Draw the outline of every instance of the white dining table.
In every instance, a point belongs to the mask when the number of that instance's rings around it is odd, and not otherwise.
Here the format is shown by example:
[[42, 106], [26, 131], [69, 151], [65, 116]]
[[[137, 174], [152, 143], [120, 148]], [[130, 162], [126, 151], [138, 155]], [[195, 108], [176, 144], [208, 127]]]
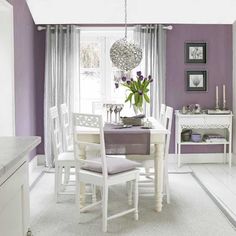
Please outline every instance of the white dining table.
[[[165, 138], [168, 133], [168, 130], [158, 121], [151, 117], [147, 119], [152, 123], [152, 127], [150, 130], [150, 145], [154, 145], [155, 146], [154, 151], [155, 149], [153, 156], [152, 154], [154, 161], [154, 171], [155, 179], [154, 177], [155, 183], [154, 181], [155, 195], [155, 205], [154, 207], [157, 212], [161, 212], [163, 204], [162, 205], [163, 199], [163, 188], [164, 166], [164, 156]], [[99, 142], [99, 134], [98, 130], [90, 128], [79, 128], [77, 131], [81, 141], [90, 142]], [[86, 150], [84, 149], [85, 150], [80, 150], [80, 154], [81, 158], [86, 158]]]

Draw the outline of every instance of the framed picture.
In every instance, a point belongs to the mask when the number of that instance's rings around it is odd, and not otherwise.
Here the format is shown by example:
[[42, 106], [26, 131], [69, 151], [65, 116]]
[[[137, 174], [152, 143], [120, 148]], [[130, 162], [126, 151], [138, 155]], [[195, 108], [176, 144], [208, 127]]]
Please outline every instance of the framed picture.
[[196, 43], [188, 42], [190, 43], [185, 43], [185, 62], [188, 63], [206, 63], [206, 53], [207, 47], [206, 43]]
[[186, 71], [186, 90], [189, 91], [207, 91], [207, 71], [203, 70], [204, 71]]

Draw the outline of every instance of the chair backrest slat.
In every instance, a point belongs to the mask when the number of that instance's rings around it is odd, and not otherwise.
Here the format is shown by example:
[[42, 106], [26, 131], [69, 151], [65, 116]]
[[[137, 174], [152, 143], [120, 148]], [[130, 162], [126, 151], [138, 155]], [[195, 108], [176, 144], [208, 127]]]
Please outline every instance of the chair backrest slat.
[[51, 121], [50, 125], [51, 129], [51, 134], [53, 147], [53, 151], [55, 159], [55, 161], [57, 160], [58, 156], [62, 151], [61, 133], [59, 119], [58, 110], [56, 106], [50, 108], [50, 119]]
[[[102, 168], [102, 173], [105, 179], [106, 179], [108, 175], [107, 170], [107, 165], [105, 151], [104, 133], [103, 130], [103, 120], [101, 115], [86, 114], [78, 113], [74, 113], [73, 116], [73, 124], [74, 140], [74, 144], [75, 158], [77, 162], [78, 172], [80, 169], [80, 164], [88, 162], [89, 163], [93, 162], [90, 158], [87, 162], [85, 158], [85, 160], [79, 161], [84, 157], [81, 157], [81, 148], [85, 149], [85, 146], [91, 144], [100, 144], [100, 152], [99, 152], [101, 160]], [[98, 136], [100, 137], [96, 140], [90, 136], [90, 138], [89, 139], [89, 135], [84, 135], [80, 134], [80, 129], [83, 128], [92, 128], [98, 131]], [[95, 164], [98, 161], [94, 161]]]
[[73, 143], [73, 136], [71, 135], [70, 128], [70, 122], [68, 108], [66, 104], [64, 103], [65, 104], [61, 104], [60, 109], [62, 130], [63, 146], [64, 151], [68, 151], [70, 145], [71, 147]]
[[165, 125], [166, 128], [169, 132], [168, 136], [167, 134], [165, 149], [165, 154], [168, 155], [169, 149], [170, 138], [171, 134], [172, 122], [173, 112], [173, 108], [168, 106], [166, 106], [165, 119], [166, 119], [165, 123], [166, 127]]
[[165, 122], [166, 120], [166, 116], [165, 118], [166, 114], [166, 105], [165, 104], [161, 104], [160, 114], [159, 119], [162, 125], [163, 124], [165, 126], [166, 126]]

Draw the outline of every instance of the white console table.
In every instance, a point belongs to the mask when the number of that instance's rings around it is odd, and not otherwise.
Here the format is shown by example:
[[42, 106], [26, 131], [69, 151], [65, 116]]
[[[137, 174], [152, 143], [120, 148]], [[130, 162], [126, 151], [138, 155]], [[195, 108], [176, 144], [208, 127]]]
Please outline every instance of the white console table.
[[[175, 124], [175, 153], [178, 157], [178, 167], [182, 166], [181, 165], [181, 146], [186, 145], [220, 145], [218, 144], [224, 145], [224, 153], [226, 156], [226, 148], [228, 144], [228, 159], [229, 167], [231, 167], [232, 161], [232, 118], [233, 114], [221, 115], [196, 114], [181, 114], [178, 110], [174, 112], [176, 117]], [[206, 130], [206, 134], [209, 129], [219, 129], [224, 130], [226, 141], [218, 142], [220, 141], [214, 142], [203, 142], [205, 141], [197, 142], [193, 142], [191, 141], [187, 142], [181, 140], [181, 132], [185, 129], [202, 130]]]

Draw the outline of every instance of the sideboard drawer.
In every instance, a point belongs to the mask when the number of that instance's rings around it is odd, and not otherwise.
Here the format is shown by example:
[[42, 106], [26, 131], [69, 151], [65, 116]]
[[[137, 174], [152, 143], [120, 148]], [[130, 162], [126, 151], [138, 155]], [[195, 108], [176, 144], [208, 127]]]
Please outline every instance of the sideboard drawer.
[[215, 117], [216, 116], [212, 117], [208, 116], [209, 117], [205, 117], [205, 122], [207, 126], [216, 127], [217, 129], [217, 127], [221, 128], [224, 127], [226, 128], [230, 126], [231, 118], [229, 117], [224, 116], [220, 117], [221, 116]]
[[179, 122], [180, 126], [184, 127], [185, 128], [196, 127], [201, 126], [205, 126], [205, 118], [203, 117], [190, 117], [192, 118], [185, 117], [181, 117], [181, 119], [179, 119]]

